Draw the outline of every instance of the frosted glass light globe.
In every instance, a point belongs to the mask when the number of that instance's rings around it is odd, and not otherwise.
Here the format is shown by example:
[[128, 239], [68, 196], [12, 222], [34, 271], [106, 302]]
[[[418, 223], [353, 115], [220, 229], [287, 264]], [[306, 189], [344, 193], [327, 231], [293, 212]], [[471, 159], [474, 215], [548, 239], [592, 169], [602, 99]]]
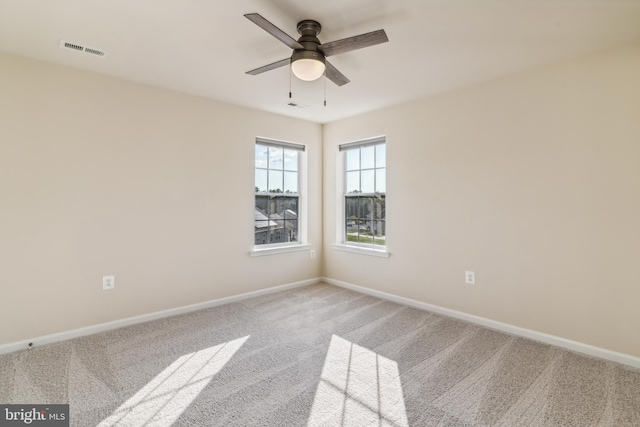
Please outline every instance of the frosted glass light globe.
[[293, 72], [296, 76], [298, 78], [305, 81], [312, 81], [317, 79], [323, 75], [325, 70], [325, 64], [319, 60], [313, 59], [308, 59], [299, 59], [291, 63], [291, 67]]

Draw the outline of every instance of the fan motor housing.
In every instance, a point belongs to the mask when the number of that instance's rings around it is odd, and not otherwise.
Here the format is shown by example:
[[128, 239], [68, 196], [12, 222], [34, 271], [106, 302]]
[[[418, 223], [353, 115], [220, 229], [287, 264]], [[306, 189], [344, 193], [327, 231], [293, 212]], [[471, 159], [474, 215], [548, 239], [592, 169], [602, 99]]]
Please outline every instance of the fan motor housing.
[[312, 20], [304, 20], [297, 23], [297, 30], [299, 34], [303, 36], [307, 35], [311, 35], [316, 36], [321, 33], [321, 26], [319, 22]]
[[321, 25], [317, 21], [311, 20], [302, 20], [297, 25], [298, 33], [302, 35], [297, 41], [305, 47], [305, 50], [300, 49], [294, 50], [291, 57], [291, 62], [292, 62], [302, 59], [313, 59], [325, 63], [324, 54], [317, 48], [321, 44], [317, 36], [321, 30]]
[[298, 60], [305, 59], [311, 59], [319, 61], [323, 63], [326, 63], [325, 57], [321, 52], [317, 50], [294, 50], [294, 51], [291, 57], [291, 61], [292, 63]]

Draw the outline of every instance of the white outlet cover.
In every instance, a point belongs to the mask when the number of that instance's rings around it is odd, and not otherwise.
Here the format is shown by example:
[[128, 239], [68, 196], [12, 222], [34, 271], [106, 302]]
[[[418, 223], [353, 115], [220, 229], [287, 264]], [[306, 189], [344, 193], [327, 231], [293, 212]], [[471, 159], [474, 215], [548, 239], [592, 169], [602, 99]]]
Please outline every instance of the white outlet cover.
[[115, 276], [111, 275], [112, 276], [103, 276], [103, 290], [107, 290], [114, 289], [115, 283]]
[[475, 284], [475, 273], [472, 271], [465, 271], [465, 283], [468, 284]]

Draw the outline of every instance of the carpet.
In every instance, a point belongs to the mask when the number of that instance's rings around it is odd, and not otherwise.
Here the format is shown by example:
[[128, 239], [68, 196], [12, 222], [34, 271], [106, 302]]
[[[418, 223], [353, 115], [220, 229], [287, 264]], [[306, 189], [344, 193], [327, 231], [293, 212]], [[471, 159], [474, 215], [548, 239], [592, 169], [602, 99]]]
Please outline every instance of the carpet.
[[0, 403], [69, 403], [71, 426], [391, 426], [469, 427], [474, 426], [613, 426], [640, 426], [640, 370], [572, 352], [433, 313], [412, 308], [325, 284], [317, 284], [44, 346], [0, 356]]

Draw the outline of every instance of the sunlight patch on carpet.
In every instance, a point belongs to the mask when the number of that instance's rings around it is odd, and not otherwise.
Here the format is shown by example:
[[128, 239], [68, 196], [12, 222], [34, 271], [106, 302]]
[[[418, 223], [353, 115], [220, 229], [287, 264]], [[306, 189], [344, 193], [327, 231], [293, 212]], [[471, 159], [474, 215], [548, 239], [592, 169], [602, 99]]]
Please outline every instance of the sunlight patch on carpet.
[[182, 413], [232, 357], [250, 336], [241, 338], [181, 356], [117, 409], [113, 414], [100, 423], [98, 427], [127, 426], [135, 427], [140, 426], [165, 426], [170, 425], [177, 420]]
[[370, 425], [396, 427], [407, 427], [408, 423], [397, 362], [381, 356], [374, 352], [333, 334], [308, 422], [308, 426], [331, 426]]

